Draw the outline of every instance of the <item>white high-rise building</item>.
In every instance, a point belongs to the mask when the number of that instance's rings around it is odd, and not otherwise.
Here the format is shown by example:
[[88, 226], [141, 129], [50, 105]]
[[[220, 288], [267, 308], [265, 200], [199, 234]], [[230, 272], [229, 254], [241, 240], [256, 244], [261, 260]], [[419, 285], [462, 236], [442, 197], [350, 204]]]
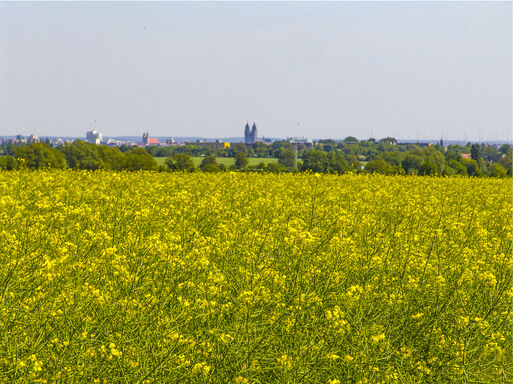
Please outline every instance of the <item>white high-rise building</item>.
[[86, 132], [86, 141], [93, 144], [100, 144], [103, 138], [102, 134], [101, 133], [96, 131], [97, 130], [94, 130]]

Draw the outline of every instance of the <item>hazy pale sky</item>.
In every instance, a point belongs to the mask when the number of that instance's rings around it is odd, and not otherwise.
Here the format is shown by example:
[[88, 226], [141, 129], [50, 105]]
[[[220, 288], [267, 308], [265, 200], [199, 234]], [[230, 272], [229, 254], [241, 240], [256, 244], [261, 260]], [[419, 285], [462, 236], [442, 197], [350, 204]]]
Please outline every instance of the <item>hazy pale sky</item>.
[[119, 2], [43, 3], [1, 2], [0, 7], [0, 136], [35, 133], [40, 136], [85, 136], [86, 130], [97, 129], [107, 136], [140, 135], [147, 129], [152, 136], [192, 136], [215, 137], [241, 136], [246, 121], [257, 123], [260, 136], [277, 137], [343, 138], [350, 135], [360, 138], [393, 136], [400, 139], [425, 139], [512, 140], [512, 3], [405, 2], [393, 3], [293, 3], [248, 2], [240, 3]]

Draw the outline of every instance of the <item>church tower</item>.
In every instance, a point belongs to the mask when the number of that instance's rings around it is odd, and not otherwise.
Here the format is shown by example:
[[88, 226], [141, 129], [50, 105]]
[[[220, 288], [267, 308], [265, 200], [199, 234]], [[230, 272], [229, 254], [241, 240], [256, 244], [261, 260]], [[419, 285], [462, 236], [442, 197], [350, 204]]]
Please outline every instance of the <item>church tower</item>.
[[251, 139], [252, 143], [256, 143], [257, 141], [257, 128], [255, 123], [254, 121], [251, 131]]
[[253, 123], [251, 130], [250, 127], [248, 123], [247, 123], [245, 127], [244, 136], [244, 143], [247, 144], [253, 144], [257, 142], [257, 128], [255, 123]]
[[246, 144], [250, 144], [250, 134], [251, 136], [250, 129], [248, 122], [245, 127], [244, 136], [244, 143]]
[[145, 133], [143, 133], [143, 143], [144, 145], [148, 145], [149, 143], [149, 133], [148, 131]]

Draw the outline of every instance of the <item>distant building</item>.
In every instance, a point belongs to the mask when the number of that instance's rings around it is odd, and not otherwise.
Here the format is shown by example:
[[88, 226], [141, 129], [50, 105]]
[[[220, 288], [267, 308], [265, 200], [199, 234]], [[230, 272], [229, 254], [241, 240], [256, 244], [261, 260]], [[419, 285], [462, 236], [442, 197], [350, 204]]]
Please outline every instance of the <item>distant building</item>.
[[11, 143], [16, 144], [23, 144], [27, 143], [27, 141], [24, 136], [20, 135], [16, 135], [15, 138], [10, 140]]
[[471, 154], [469, 153], [461, 153], [461, 157], [467, 159], [471, 159]]
[[112, 139], [108, 139], [105, 143], [107, 146], [118, 147], [123, 146], [121, 145], [132, 146], [136, 146], [138, 142], [125, 140]]
[[143, 144], [146, 146], [159, 145], [159, 140], [156, 138], [152, 138], [149, 136], [149, 132], [148, 131], [145, 133], [143, 133]]
[[309, 139], [302, 137], [290, 137], [285, 140], [289, 143], [297, 146], [301, 144], [308, 148], [312, 147], [313, 145], [313, 141], [310, 139]]
[[60, 146], [64, 144], [64, 140], [63, 142], [62, 138], [54, 138], [51, 140], [51, 144], [54, 146]]
[[255, 123], [254, 122], [251, 131], [248, 122], [245, 127], [244, 138], [244, 143], [247, 144], [253, 144], [257, 142], [257, 128]]
[[197, 140], [193, 142], [187, 141], [186, 140], [185, 145], [190, 145], [195, 146], [201, 148], [208, 148], [214, 150], [219, 150], [227, 148], [230, 148], [230, 143], [228, 142], [223, 142], [219, 140], [217, 140], [214, 142], [209, 142], [202, 140]]
[[27, 142], [28, 143], [38, 143], [40, 141], [38, 137], [38, 136], [32, 134], [28, 137]]
[[103, 138], [101, 133], [96, 131], [97, 130], [94, 130], [86, 132], [86, 141], [93, 144], [99, 144], [102, 142]]

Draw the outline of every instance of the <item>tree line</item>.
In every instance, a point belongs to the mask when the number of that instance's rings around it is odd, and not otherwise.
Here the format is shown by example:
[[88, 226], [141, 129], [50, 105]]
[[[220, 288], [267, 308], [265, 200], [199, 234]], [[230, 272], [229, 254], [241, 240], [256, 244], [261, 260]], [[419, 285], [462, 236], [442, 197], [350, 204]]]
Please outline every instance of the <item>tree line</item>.
[[[112, 147], [92, 144], [78, 140], [55, 148], [45, 143], [36, 143], [25, 145], [17, 145], [7, 144], [0, 147], [0, 169], [12, 170], [23, 167], [32, 169], [55, 168], [63, 169], [67, 168], [92, 170], [103, 169], [118, 170], [189, 171], [220, 172], [225, 170], [283, 172], [301, 172], [305, 171], [342, 174], [347, 172], [362, 173], [377, 173], [387, 175], [413, 175], [451, 176], [456, 175], [479, 177], [504, 177], [512, 175], [512, 145], [504, 144], [499, 147], [485, 144], [450, 145], [446, 147], [438, 145], [398, 144], [392, 137], [376, 141], [372, 139], [360, 141], [350, 137], [339, 143], [329, 140], [321, 140], [311, 148], [296, 146], [286, 142], [276, 142], [270, 145], [259, 143], [249, 146], [239, 143], [228, 149], [214, 151], [208, 148], [196, 148], [203, 158], [201, 163], [197, 168], [192, 158], [191, 146], [159, 147]], [[249, 157], [272, 157], [260, 152], [263, 146], [267, 147], [267, 154], [272, 153], [277, 162], [249, 165]], [[228, 167], [218, 163], [216, 157], [234, 157], [234, 164]], [[163, 150], [167, 150], [164, 165], [159, 166], [154, 157], [163, 154]]]
[[153, 157], [144, 148], [134, 147], [124, 152], [118, 148], [92, 144], [78, 140], [71, 143], [66, 143], [56, 149], [45, 143], [36, 143], [15, 146], [3, 145], [4, 156], [0, 156], [0, 169], [12, 170], [20, 168], [39, 169], [55, 168], [60, 169], [68, 168], [72, 169], [93, 170], [104, 169], [120, 171], [125, 170], [131, 171], [140, 170], [158, 170], [158, 165]]

